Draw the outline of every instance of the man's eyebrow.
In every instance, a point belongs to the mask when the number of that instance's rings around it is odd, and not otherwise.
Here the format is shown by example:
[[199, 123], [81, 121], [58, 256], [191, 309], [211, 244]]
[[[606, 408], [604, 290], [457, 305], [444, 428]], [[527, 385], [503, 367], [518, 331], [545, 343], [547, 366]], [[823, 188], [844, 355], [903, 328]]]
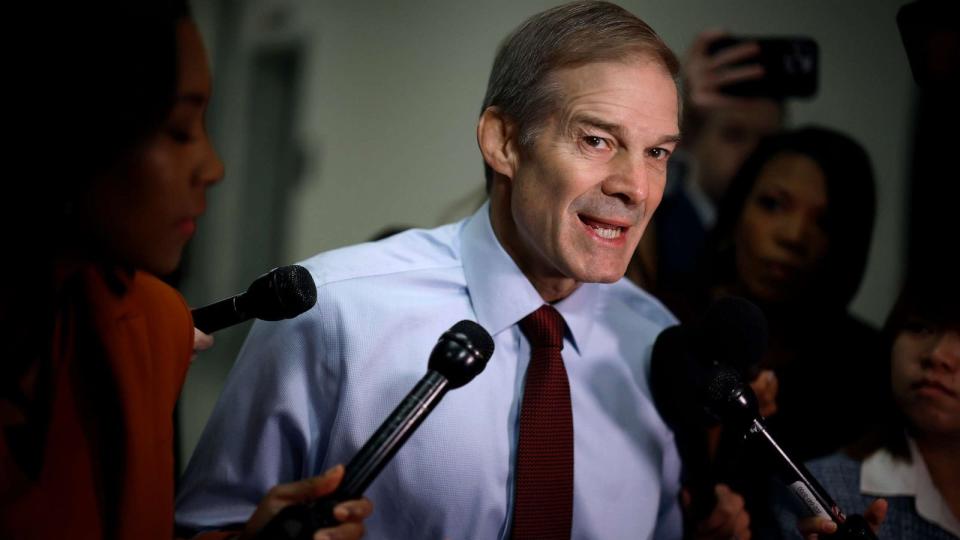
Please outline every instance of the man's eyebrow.
[[[570, 119], [568, 123], [568, 130], [577, 124], [585, 125], [606, 131], [619, 139], [624, 138], [624, 128], [620, 125], [609, 122], [588, 114], [577, 114]], [[679, 144], [682, 136], [678, 133], [661, 136], [652, 146], [657, 146], [670, 143]]]
[[656, 146], [669, 143], [679, 144], [681, 140], [681, 134], [672, 134], [668, 135], [662, 137], [655, 142], [653, 146]]
[[614, 124], [591, 115], [583, 114], [578, 114], [569, 119], [568, 125], [568, 129], [572, 128], [576, 125], [585, 125], [608, 132], [615, 137], [622, 139], [624, 135], [624, 129], [618, 124]]

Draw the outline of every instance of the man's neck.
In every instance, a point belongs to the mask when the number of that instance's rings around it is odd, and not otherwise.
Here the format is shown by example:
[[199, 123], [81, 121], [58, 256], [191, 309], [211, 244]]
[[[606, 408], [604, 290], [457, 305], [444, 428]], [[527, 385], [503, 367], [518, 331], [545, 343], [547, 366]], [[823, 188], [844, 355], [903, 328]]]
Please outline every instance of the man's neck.
[[[509, 207], [509, 195], [504, 193], [496, 194], [492, 193], [490, 199], [490, 218], [492, 229], [497, 240], [546, 303], [554, 303], [567, 297], [579, 287], [580, 283], [571, 278], [550, 270], [536, 267], [537, 263], [525, 252], [523, 246], [515, 245], [506, 239], [519, 239]], [[494, 189], [499, 189], [495, 184]], [[503, 190], [503, 185], [498, 187]]]
[[579, 287], [580, 283], [568, 278], [556, 279], [545, 279], [539, 280], [525, 273], [527, 278], [546, 303], [554, 303], [564, 299], [570, 295]]

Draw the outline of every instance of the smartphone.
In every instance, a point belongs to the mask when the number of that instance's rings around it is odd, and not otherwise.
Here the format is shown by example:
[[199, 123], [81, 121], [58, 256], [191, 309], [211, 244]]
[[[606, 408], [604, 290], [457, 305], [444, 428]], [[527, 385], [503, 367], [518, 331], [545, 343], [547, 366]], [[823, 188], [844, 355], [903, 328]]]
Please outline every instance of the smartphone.
[[734, 83], [720, 88], [721, 92], [729, 95], [745, 97], [768, 97], [780, 99], [790, 97], [811, 97], [816, 94], [818, 85], [818, 46], [813, 39], [805, 37], [750, 37], [741, 36], [720, 38], [711, 43], [708, 49], [708, 54], [712, 55], [728, 47], [745, 42], [756, 42], [759, 46], [759, 53], [755, 56], [744, 60], [735, 65], [761, 64], [764, 69], [764, 76], [759, 79]]

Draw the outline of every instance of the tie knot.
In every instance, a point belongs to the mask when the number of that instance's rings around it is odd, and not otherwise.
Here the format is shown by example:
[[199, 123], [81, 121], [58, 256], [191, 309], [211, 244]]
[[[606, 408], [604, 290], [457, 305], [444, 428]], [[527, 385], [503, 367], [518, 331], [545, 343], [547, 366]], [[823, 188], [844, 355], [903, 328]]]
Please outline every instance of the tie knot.
[[520, 321], [520, 328], [533, 347], [554, 347], [562, 349], [565, 323], [561, 314], [553, 307], [545, 304]]

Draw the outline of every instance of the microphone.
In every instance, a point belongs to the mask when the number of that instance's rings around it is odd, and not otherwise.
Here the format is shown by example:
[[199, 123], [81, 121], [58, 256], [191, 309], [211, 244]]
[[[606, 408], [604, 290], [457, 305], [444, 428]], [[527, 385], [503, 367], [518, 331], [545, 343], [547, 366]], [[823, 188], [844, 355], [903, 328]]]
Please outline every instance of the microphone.
[[[704, 407], [704, 400], [700, 397], [712, 380], [714, 367], [720, 365], [732, 366], [738, 372], [752, 377], [766, 347], [767, 335], [767, 323], [762, 313], [752, 302], [736, 297], [724, 297], [711, 304], [697, 324], [683, 324], [667, 328], [657, 337], [652, 350], [650, 384], [654, 402], [661, 416], [674, 433], [677, 447], [682, 461], [682, 483], [691, 493], [691, 515], [696, 522], [707, 517], [716, 505], [714, 487], [717, 483], [716, 474], [710, 455], [707, 430], [719, 420]], [[676, 399], [676, 395], [692, 387], [698, 397], [693, 400]]]
[[840, 540], [854, 539], [877, 540], [864, 517], [857, 515], [846, 516], [827, 492], [801, 463], [795, 462], [767, 430], [759, 414], [756, 398], [751, 388], [743, 382], [737, 371], [728, 366], [718, 365], [713, 368], [713, 377], [706, 389], [705, 396], [708, 409], [722, 421], [726, 427], [745, 433], [745, 437], [757, 440], [772, 458], [781, 479], [808, 510], [810, 514], [829, 518], [838, 525], [838, 531], [829, 537]]
[[760, 362], [767, 347], [768, 335], [768, 325], [763, 312], [753, 303], [741, 297], [727, 296], [717, 300], [708, 307], [697, 328], [698, 332], [692, 339], [693, 353], [702, 360], [712, 365], [726, 365], [734, 368], [746, 380], [752, 380], [757, 374]]
[[208, 334], [253, 318], [272, 321], [293, 318], [315, 305], [317, 297], [316, 286], [308, 270], [298, 265], [291, 265], [276, 268], [258, 277], [245, 292], [191, 311], [195, 327]]
[[427, 373], [392, 412], [346, 466], [343, 479], [334, 493], [306, 504], [288, 506], [275, 516], [256, 536], [261, 540], [308, 540], [318, 529], [340, 524], [333, 516], [333, 508], [342, 501], [360, 498], [370, 484], [448, 391], [465, 385], [484, 369], [494, 350], [493, 338], [478, 323], [463, 319], [441, 335], [429, 358]]

